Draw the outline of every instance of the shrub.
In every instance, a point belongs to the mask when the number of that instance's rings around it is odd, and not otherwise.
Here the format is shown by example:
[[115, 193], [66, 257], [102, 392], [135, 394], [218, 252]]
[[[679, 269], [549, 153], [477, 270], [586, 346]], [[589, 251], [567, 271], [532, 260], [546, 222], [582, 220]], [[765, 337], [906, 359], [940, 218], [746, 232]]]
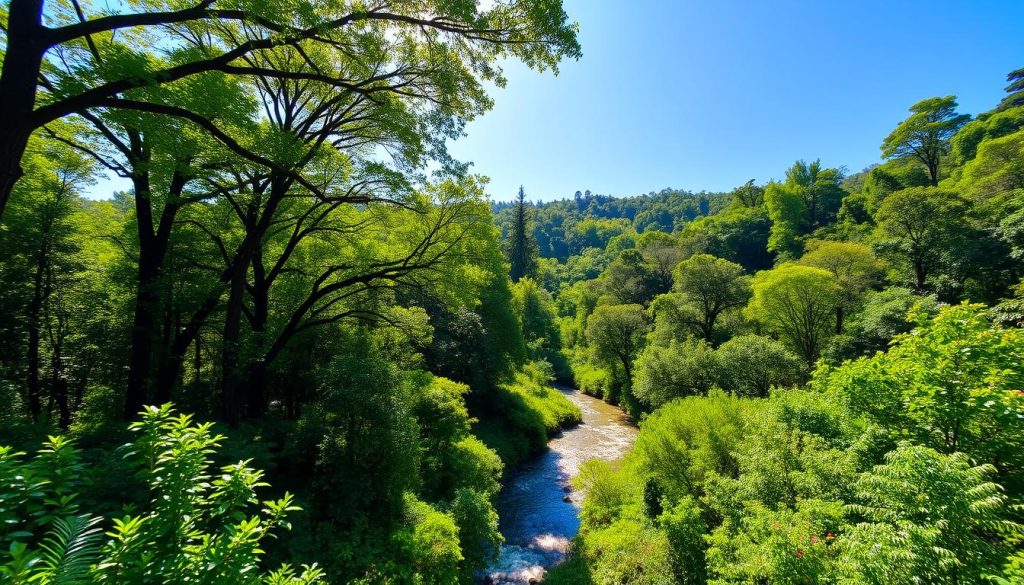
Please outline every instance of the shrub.
[[703, 340], [695, 341], [691, 340], [683, 343], [672, 341], [668, 347], [650, 346], [644, 349], [636, 359], [635, 368], [635, 377], [632, 387], [633, 394], [637, 399], [651, 408], [656, 409], [672, 399], [698, 395], [706, 395], [711, 388], [719, 384], [721, 369], [717, 353]]
[[[0, 503], [3, 546], [0, 573], [13, 582], [119, 583], [124, 584], [199, 582], [225, 584], [307, 584], [320, 582], [323, 574], [315, 565], [298, 571], [288, 566], [265, 574], [260, 568], [261, 544], [275, 529], [288, 527], [285, 516], [296, 509], [289, 494], [276, 501], [258, 501], [255, 490], [265, 486], [261, 472], [251, 468], [243, 461], [212, 471], [212, 458], [224, 437], [214, 434], [210, 424], [195, 424], [189, 415], [176, 415], [169, 405], [146, 408], [140, 421], [130, 427], [138, 436], [126, 450], [149, 487], [150, 499], [144, 509], [109, 521], [82, 511], [77, 495], [82, 469], [72, 443], [60, 437], [51, 437], [33, 460], [23, 461], [23, 455], [0, 447]], [[259, 505], [260, 513], [250, 511]]]

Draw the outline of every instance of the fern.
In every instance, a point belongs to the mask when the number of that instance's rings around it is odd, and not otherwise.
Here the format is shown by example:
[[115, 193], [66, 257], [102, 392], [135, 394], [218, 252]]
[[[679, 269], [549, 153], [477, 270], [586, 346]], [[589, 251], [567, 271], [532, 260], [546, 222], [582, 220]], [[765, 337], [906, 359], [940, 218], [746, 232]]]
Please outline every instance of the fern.
[[84, 585], [92, 582], [90, 578], [90, 569], [99, 561], [101, 541], [103, 534], [99, 525], [103, 518], [81, 515], [56, 519], [40, 546], [40, 558], [35, 571], [37, 583], [49, 585]]

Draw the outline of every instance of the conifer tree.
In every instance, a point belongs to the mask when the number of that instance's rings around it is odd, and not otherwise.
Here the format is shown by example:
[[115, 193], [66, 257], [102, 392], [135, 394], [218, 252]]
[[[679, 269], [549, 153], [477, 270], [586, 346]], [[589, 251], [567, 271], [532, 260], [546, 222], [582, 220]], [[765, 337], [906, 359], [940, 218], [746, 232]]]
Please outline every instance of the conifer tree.
[[525, 277], [535, 278], [537, 270], [537, 246], [525, 201], [525, 192], [522, 185], [518, 192], [512, 227], [509, 236], [508, 259], [510, 263], [510, 278], [514, 283]]

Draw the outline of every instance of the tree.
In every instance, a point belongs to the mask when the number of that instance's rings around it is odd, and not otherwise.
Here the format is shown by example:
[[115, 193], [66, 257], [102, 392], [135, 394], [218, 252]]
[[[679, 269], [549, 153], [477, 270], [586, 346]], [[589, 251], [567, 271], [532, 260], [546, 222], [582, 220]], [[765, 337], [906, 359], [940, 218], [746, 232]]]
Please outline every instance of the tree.
[[771, 224], [770, 235], [767, 244], [767, 250], [777, 255], [782, 260], [790, 260], [799, 256], [802, 250], [801, 235], [805, 230], [803, 226], [804, 210], [800, 197], [795, 187], [775, 182], [768, 184], [765, 193], [765, 204]]
[[955, 95], [936, 97], [923, 100], [910, 107], [911, 116], [900, 123], [897, 127], [883, 142], [881, 147], [883, 159], [912, 158], [921, 162], [928, 171], [932, 186], [938, 186], [940, 162], [950, 149], [950, 140], [962, 126], [970, 120], [970, 115], [956, 113], [957, 103]]
[[531, 360], [546, 360], [553, 366], [557, 377], [565, 380], [570, 379], [571, 374], [562, 351], [561, 332], [558, 324], [553, 300], [550, 294], [531, 279], [525, 278], [512, 286], [514, 309], [520, 322], [523, 336]]
[[687, 223], [682, 233], [681, 246], [692, 253], [706, 253], [738, 263], [751, 273], [769, 268], [774, 264], [775, 253], [769, 250], [773, 223], [765, 207], [748, 208], [744, 207], [731, 207], [719, 213]]
[[[449, 157], [441, 137], [455, 137], [459, 124], [491, 107], [481, 83], [501, 78], [500, 69], [479, 64], [512, 55], [543, 70], [565, 56], [540, 29], [566, 27], [560, 6], [546, 6], [542, 18], [524, 2], [489, 10], [473, 10], [420, 27], [416, 20], [451, 10], [444, 2], [399, 14], [408, 7], [382, 7], [338, 16], [337, 9], [311, 1], [304, 4], [317, 18], [280, 23], [281, 16], [218, 11], [181, 14], [173, 24], [137, 29], [138, 35], [105, 36], [103, 28], [76, 58], [55, 59], [47, 68], [57, 80], [40, 82], [44, 94], [65, 83], [73, 93], [92, 82], [106, 88], [108, 72], [119, 76], [137, 65], [100, 66], [111, 57], [135, 56], [157, 73], [130, 76], [133, 82], [99, 105], [72, 110], [95, 128], [94, 136], [61, 137], [133, 182], [138, 246], [137, 317], [133, 332], [125, 415], [133, 416], [149, 395], [164, 402], [178, 379], [185, 351], [197, 344], [202, 329], [223, 309], [220, 359], [227, 419], [236, 418], [237, 396], [248, 378], [258, 390], [263, 365], [249, 374], [242, 354], [249, 296], [255, 309], [250, 320], [257, 340], [266, 339], [266, 356], [281, 352], [266, 332], [268, 292], [303, 239], [320, 230], [350, 230], [332, 221], [337, 208], [383, 201], [416, 210], [421, 171], [436, 162], [442, 179], [465, 176], [465, 168]], [[185, 308], [170, 303], [163, 273], [166, 261], [176, 260], [172, 243], [190, 229], [208, 234], [214, 260], [201, 262], [213, 278]], [[200, 203], [227, 209], [237, 216], [237, 224], [225, 233], [223, 225], [205, 224], [182, 213], [182, 208]], [[331, 282], [301, 304], [308, 310], [341, 290]], [[178, 77], [167, 72], [195, 59], [216, 69], [184, 72]], [[279, 257], [268, 258], [269, 241], [284, 242]], [[369, 153], [377, 146], [389, 152], [390, 160]], [[199, 56], [219, 53], [226, 50], [210, 64]], [[306, 326], [289, 325], [285, 339]], [[316, 31], [300, 29], [321, 18]], [[159, 25], [161, 16], [147, 16]]]
[[1024, 415], [1024, 397], [1019, 390], [1024, 384], [1024, 373], [1019, 366], [1024, 355], [1024, 331], [992, 324], [985, 306], [964, 304], [943, 308], [933, 319], [923, 311], [910, 312], [916, 330], [897, 337], [889, 351], [856, 360], [815, 378], [815, 386], [839, 393], [854, 411], [864, 414], [894, 438], [905, 438], [947, 454], [964, 452], [977, 461], [993, 464], [1004, 481], [1018, 486], [1024, 466], [1024, 427], [1018, 423]]
[[803, 204], [805, 217], [806, 231], [812, 231], [834, 220], [845, 192], [841, 187], [844, 176], [842, 169], [830, 168], [823, 168], [819, 158], [809, 163], [802, 160], [796, 161], [786, 174], [786, 184], [796, 188]]
[[820, 160], [809, 162], [799, 160], [787, 171], [785, 183], [770, 183], [764, 192], [765, 204], [772, 222], [771, 235], [768, 244], [768, 249], [779, 254], [783, 259], [793, 259], [799, 256], [802, 250], [802, 238], [822, 226], [835, 221], [845, 192], [840, 185], [843, 179], [842, 170], [822, 168]]
[[655, 294], [667, 293], [671, 290], [673, 281], [673, 271], [676, 265], [683, 259], [684, 255], [675, 238], [669, 234], [659, 231], [646, 231], [637, 238], [636, 247], [650, 268], [655, 284]]
[[779, 341], [763, 336], [750, 334], [735, 337], [722, 344], [716, 352], [721, 371], [720, 383], [724, 389], [740, 396], [767, 397], [770, 389], [777, 386], [791, 385], [799, 381], [803, 366], [800, 358]]
[[833, 338], [827, 353], [830, 362], [836, 363], [886, 350], [897, 335], [908, 332], [915, 326], [906, 318], [911, 309], [931, 315], [937, 313], [939, 303], [934, 295], [921, 296], [908, 288], [890, 287], [879, 291], [869, 291], [864, 296], [859, 310], [852, 314], [844, 328], [844, 333]]
[[753, 208], [761, 207], [764, 203], [764, 187], [756, 185], [753, 178], [742, 186], [733, 190], [732, 194], [734, 202], [742, 207]]
[[845, 242], [814, 240], [807, 244], [808, 252], [797, 262], [802, 265], [811, 266], [827, 270], [835, 276], [840, 287], [840, 302], [836, 308], [836, 334], [843, 333], [844, 316], [855, 308], [866, 292], [875, 286], [883, 277], [883, 268], [870, 246], [854, 242]]
[[745, 311], [748, 318], [760, 323], [789, 342], [805, 360], [809, 367], [813, 366], [829, 336], [834, 332], [834, 313], [836, 305], [840, 302], [840, 287], [834, 275], [823, 269], [791, 264], [787, 264], [775, 269], [758, 273], [752, 282], [753, 296]]
[[[10, 209], [10, 221], [0, 236], [0, 246], [7, 255], [7, 263], [0, 268], [0, 282], [12, 297], [9, 318], [19, 352], [24, 355], [25, 390], [30, 417], [37, 423], [49, 419], [56, 405], [59, 427], [66, 430], [71, 421], [71, 408], [67, 376], [69, 314], [69, 296], [75, 284], [75, 275], [80, 271], [81, 235], [82, 229], [74, 217], [81, 207], [80, 190], [92, 181], [93, 167], [90, 160], [60, 142], [34, 138], [29, 147], [26, 165], [31, 174], [15, 188]], [[48, 394], [48, 405], [42, 401]]]
[[675, 287], [695, 310], [697, 317], [693, 323], [698, 329], [706, 342], [713, 343], [715, 336], [715, 326], [720, 316], [727, 310], [743, 306], [750, 297], [750, 279], [744, 275], [742, 267], [729, 261], [706, 254], [699, 254], [680, 263], [674, 273]]
[[1016, 107], [1024, 106], [1024, 67], [1013, 71], [1007, 74], [1006, 80], [1008, 84], [1005, 91], [1008, 95], [1003, 98], [997, 108], [997, 110], [1005, 110]]
[[631, 389], [636, 398], [647, 405], [654, 411], [672, 399], [695, 395], [702, 396], [718, 385], [722, 372], [717, 353], [703, 340], [681, 342], [672, 341], [668, 347], [649, 345], [638, 356], [635, 363], [635, 376]]
[[[0, 219], [14, 184], [22, 176], [21, 160], [32, 132], [62, 117], [103, 108], [150, 112], [187, 119], [203, 127], [240, 156], [281, 171], [287, 171], [232, 138], [213, 121], [188, 110], [152, 101], [145, 88], [180, 85], [212, 73], [257, 80], [271, 74], [285, 75], [298, 83], [319, 81], [338, 90], [357, 91], [369, 95], [390, 88], [411, 94], [425, 72], [443, 70], [451, 85], [475, 102], [484, 95], [470, 78], [477, 74], [502, 83], [501, 68], [476, 66], [505, 56], [516, 57], [537, 68], [554, 67], [563, 56], [578, 57], [580, 53], [574, 28], [568, 22], [559, 2], [524, 0], [484, 9], [453, 10], [447, 2], [391, 5], [363, 9], [314, 0], [303, 0], [289, 10], [223, 7], [202, 3], [178, 9], [91, 15], [65, 6], [47, 12], [43, 25], [43, 0], [12, 0], [6, 16], [6, 46], [0, 84], [0, 164]], [[259, 58], [282, 47], [297, 48], [307, 54], [323, 51], [340, 63], [362, 52], [367, 78], [354, 80], [350, 70], [341, 75], [282, 69]], [[416, 54], [422, 65], [383, 71], [369, 65], [380, 44], [365, 42], [369, 35], [384, 40], [384, 28], [395, 52], [386, 51], [394, 64]], [[449, 119], [439, 115], [435, 123], [453, 129]], [[404, 50], [415, 45], [441, 50]]]
[[529, 216], [529, 211], [526, 206], [524, 189], [521, 185], [516, 199], [513, 223], [509, 234], [508, 256], [510, 267], [510, 278], [514, 284], [523, 278], [535, 278], [537, 271], [537, 246], [532, 223]]
[[952, 265], [957, 251], [957, 245], [967, 228], [966, 220], [967, 204], [955, 193], [928, 187], [918, 187], [899, 191], [886, 198], [876, 214], [877, 225], [874, 236], [876, 244], [882, 255], [891, 258], [895, 263], [910, 267], [914, 289], [919, 292], [927, 290], [935, 273]]
[[621, 369], [622, 375], [621, 381], [626, 387], [633, 378], [633, 362], [643, 345], [648, 328], [648, 324], [643, 307], [637, 304], [625, 304], [623, 305], [602, 305], [597, 307], [587, 321], [586, 338], [596, 360], [606, 365], [613, 371]]
[[659, 279], [656, 273], [648, 263], [640, 251], [631, 248], [622, 251], [607, 267], [601, 277], [604, 286], [608, 293], [621, 303], [647, 305], [657, 293], [659, 286]]

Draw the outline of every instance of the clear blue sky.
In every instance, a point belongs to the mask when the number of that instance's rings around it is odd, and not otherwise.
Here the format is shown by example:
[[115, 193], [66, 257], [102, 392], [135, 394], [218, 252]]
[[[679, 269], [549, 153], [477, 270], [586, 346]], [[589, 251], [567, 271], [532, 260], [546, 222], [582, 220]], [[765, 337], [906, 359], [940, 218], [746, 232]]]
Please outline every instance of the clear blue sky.
[[580, 26], [583, 59], [564, 63], [559, 76], [540, 74], [515, 64], [507, 66], [508, 88], [494, 91], [495, 109], [467, 126], [468, 136], [451, 145], [456, 157], [475, 162], [474, 171], [492, 177], [489, 193], [497, 200], [509, 200], [523, 183], [529, 199], [569, 198], [577, 189], [616, 195], [632, 195], [670, 187], [726, 191], [750, 179], [781, 178], [793, 160], [820, 158], [828, 166], [846, 165], [852, 172], [879, 161], [879, 145], [915, 101], [932, 96], [957, 94], [963, 111], [972, 114], [991, 109], [1002, 96], [1007, 72], [1024, 66], [1024, 0], [983, 1], [919, 0], [565, 0], [566, 11]]

